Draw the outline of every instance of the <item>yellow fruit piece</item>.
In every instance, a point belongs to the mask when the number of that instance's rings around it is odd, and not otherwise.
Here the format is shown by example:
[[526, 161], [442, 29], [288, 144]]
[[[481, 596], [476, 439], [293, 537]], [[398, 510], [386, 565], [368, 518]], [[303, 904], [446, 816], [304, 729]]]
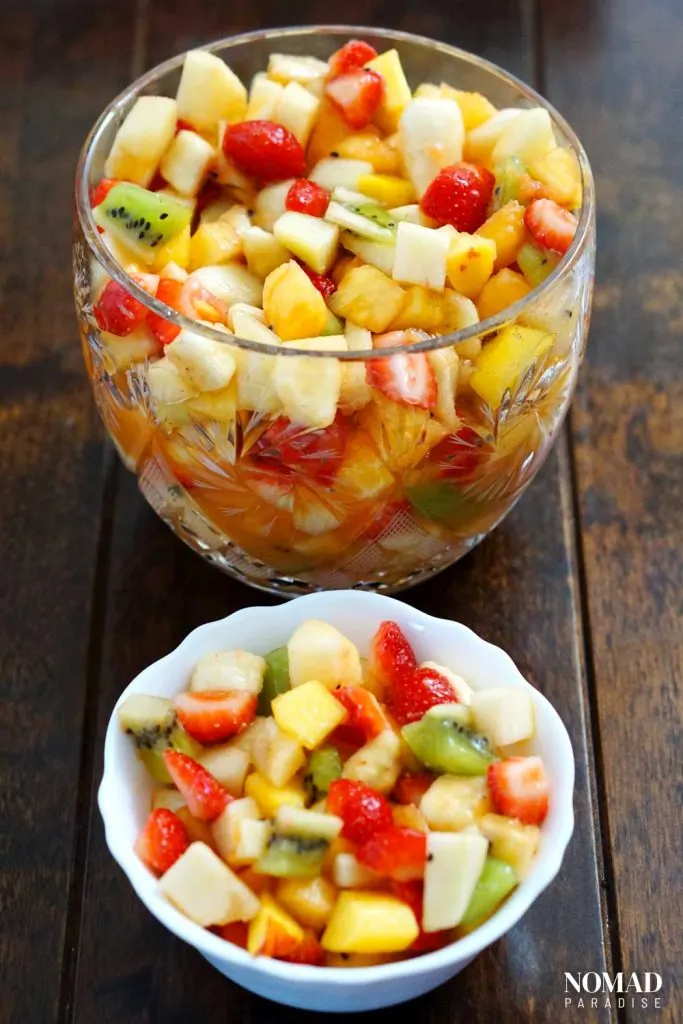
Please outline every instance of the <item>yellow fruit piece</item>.
[[442, 294], [426, 288], [421, 285], [413, 285], [405, 289], [405, 298], [404, 303], [397, 316], [388, 327], [389, 331], [400, 330], [414, 328], [432, 332], [441, 326], [443, 319], [443, 299]]
[[304, 939], [303, 928], [267, 893], [262, 896], [260, 908], [256, 915], [249, 923], [247, 942], [247, 950], [253, 957], [260, 954], [271, 956], [284, 955]]
[[210, 223], [202, 223], [190, 240], [190, 269], [194, 270], [204, 266], [210, 266], [228, 262], [239, 257], [242, 252], [242, 243], [233, 226], [220, 220]]
[[531, 177], [544, 185], [547, 195], [558, 203], [570, 209], [580, 209], [582, 198], [581, 174], [577, 159], [571, 151], [564, 147], [559, 147], [532, 161], [527, 168]]
[[447, 258], [447, 277], [454, 290], [465, 297], [473, 299], [477, 297], [492, 274], [496, 257], [496, 242], [491, 238], [463, 233], [458, 233], [451, 243]]
[[360, 176], [358, 183], [358, 191], [374, 199], [388, 207], [395, 207], [410, 204], [416, 200], [416, 194], [412, 183], [406, 179], [392, 175], [375, 173]]
[[382, 101], [375, 115], [374, 121], [386, 135], [397, 131], [399, 118], [403, 110], [410, 101], [412, 96], [397, 49], [390, 49], [369, 62], [366, 67], [373, 70], [382, 75], [384, 82], [384, 87]]
[[194, 418], [206, 419], [226, 425], [233, 425], [237, 411], [237, 393], [235, 380], [227, 387], [211, 392], [206, 392], [190, 399], [184, 404], [184, 409]]
[[399, 175], [402, 167], [399, 151], [387, 140], [381, 139], [377, 131], [373, 129], [367, 129], [362, 132], [348, 136], [339, 143], [337, 149], [341, 158], [365, 161], [371, 163], [376, 174], [389, 175]]
[[347, 711], [322, 684], [316, 681], [311, 681], [302, 684], [276, 697], [271, 706], [273, 715], [279, 727], [294, 737], [300, 744], [308, 749], [315, 748], [348, 717]]
[[317, 931], [323, 929], [331, 913], [337, 897], [337, 888], [323, 875], [311, 878], [283, 878], [278, 881], [275, 892], [278, 902], [303, 925]]
[[191, 248], [190, 227], [189, 225], [163, 245], [157, 252], [154, 263], [154, 270], [162, 270], [168, 263], [172, 263], [186, 271], [189, 267]]
[[299, 265], [292, 260], [272, 271], [265, 280], [263, 294], [263, 307], [267, 322], [282, 340], [293, 340], [321, 336], [328, 319], [328, 311], [322, 296]]
[[193, 816], [186, 805], [175, 810], [176, 815], [182, 822], [186, 830], [190, 842], [200, 842], [205, 844], [212, 850], [217, 853], [218, 851], [211, 829], [208, 823]]
[[399, 473], [415, 466], [431, 448], [441, 440], [447, 432], [437, 421], [431, 418], [429, 412], [420, 408], [401, 405], [376, 392], [371, 403], [359, 414], [363, 425], [370, 435], [384, 463], [392, 473]]
[[347, 444], [343, 461], [335, 480], [335, 487], [341, 493], [362, 500], [373, 498], [390, 488], [394, 482], [394, 477], [386, 467], [373, 445], [359, 432]]
[[392, 806], [392, 814], [395, 825], [414, 829], [423, 832], [427, 832], [428, 828], [427, 821], [417, 806], [412, 805], [396, 805]]
[[348, 272], [354, 268], [359, 267], [364, 265], [362, 260], [357, 256], [348, 254], [338, 258], [330, 273], [330, 275], [335, 284], [339, 285]]
[[524, 223], [524, 215], [525, 209], [514, 199], [492, 214], [477, 231], [476, 235], [493, 240], [496, 245], [496, 260], [493, 269], [497, 271], [515, 261], [518, 252], [526, 238], [526, 229]]
[[286, 786], [276, 787], [257, 771], [247, 777], [244, 788], [245, 794], [255, 800], [265, 817], [272, 817], [280, 806], [285, 805], [304, 808], [305, 804], [305, 793], [302, 785], [296, 782], [291, 782]]
[[339, 152], [341, 156], [340, 146], [342, 142], [350, 133], [349, 127], [339, 112], [325, 98], [321, 105], [318, 116], [309, 140], [307, 150], [307, 162], [310, 168], [320, 160], [329, 157], [332, 152]]
[[494, 339], [484, 345], [469, 381], [470, 387], [493, 409], [498, 409], [507, 391], [513, 389], [517, 381], [525, 375], [533, 364], [553, 346], [554, 335], [545, 331], [513, 325], [502, 328]]
[[409, 947], [419, 934], [419, 928], [413, 912], [407, 904], [391, 896], [350, 890], [340, 894], [321, 941], [324, 949], [330, 952], [341, 952], [366, 954], [399, 952]]
[[525, 878], [538, 847], [540, 832], [538, 827], [531, 825], [525, 825], [517, 820], [490, 813], [482, 816], [477, 823], [482, 833], [489, 839], [491, 846], [489, 851], [492, 856], [508, 863], [514, 870], [519, 879]]
[[352, 269], [345, 275], [337, 291], [330, 300], [330, 307], [335, 315], [350, 319], [354, 323], [376, 333], [385, 331], [390, 323], [397, 317], [405, 299], [405, 294], [402, 288], [379, 270], [371, 266], [364, 265]]
[[445, 96], [455, 99], [459, 106], [462, 114], [464, 127], [467, 133], [487, 121], [497, 112], [497, 108], [483, 95], [478, 92], [470, 92], [453, 89], [449, 86], [441, 84]]
[[274, 879], [270, 876], [259, 874], [250, 867], [240, 871], [238, 876], [242, 882], [250, 888], [258, 897], [264, 893], [268, 893], [272, 890]]
[[478, 299], [477, 305], [481, 321], [494, 316], [522, 298], [530, 291], [531, 287], [523, 276], [505, 267], [492, 276], [484, 287]]

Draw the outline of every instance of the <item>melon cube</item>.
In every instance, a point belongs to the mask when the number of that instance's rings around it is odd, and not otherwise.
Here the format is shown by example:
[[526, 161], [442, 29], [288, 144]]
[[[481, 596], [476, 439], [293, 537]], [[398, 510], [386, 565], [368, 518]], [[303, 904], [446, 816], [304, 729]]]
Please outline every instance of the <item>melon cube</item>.
[[331, 732], [348, 717], [347, 711], [320, 682], [310, 680], [276, 697], [271, 706], [276, 721], [281, 728], [296, 739], [300, 744], [308, 749], [313, 749], [325, 740]]
[[104, 172], [106, 177], [122, 179], [146, 187], [151, 181], [158, 168], [163, 155], [174, 138], [178, 114], [176, 101], [170, 98], [153, 96], [141, 96], [136, 101], [118, 130], [105, 165]]
[[321, 101], [306, 88], [296, 82], [291, 81], [281, 90], [272, 119], [277, 123], [282, 125], [294, 135], [305, 149], [316, 120]]
[[208, 132], [216, 130], [220, 121], [232, 123], [244, 120], [247, 108], [247, 91], [241, 81], [220, 58], [204, 50], [191, 50], [186, 55], [177, 92], [178, 117], [191, 124], [199, 131]]
[[195, 196], [200, 190], [215, 156], [213, 147], [201, 136], [194, 131], [180, 130], [163, 156], [160, 167], [161, 173], [167, 182], [182, 195]]
[[159, 891], [184, 914], [203, 927], [226, 924], [235, 921], [250, 921], [259, 910], [260, 901], [230, 868], [204, 843], [194, 842], [162, 877], [159, 883]]
[[333, 626], [328, 623], [317, 620], [306, 620], [297, 627], [287, 644], [291, 686], [296, 687], [315, 679], [331, 691], [338, 685], [363, 685], [362, 668], [358, 649], [353, 643]]
[[419, 285], [437, 291], [443, 291], [445, 283], [447, 254], [451, 243], [448, 235], [440, 231], [403, 221], [398, 224], [393, 274], [393, 279], [402, 283]]

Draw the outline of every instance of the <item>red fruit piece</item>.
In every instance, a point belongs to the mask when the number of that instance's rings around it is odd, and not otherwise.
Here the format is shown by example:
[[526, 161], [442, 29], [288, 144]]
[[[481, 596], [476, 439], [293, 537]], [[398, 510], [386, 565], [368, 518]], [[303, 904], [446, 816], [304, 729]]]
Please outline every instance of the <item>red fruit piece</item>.
[[325, 89], [326, 96], [351, 128], [362, 129], [371, 122], [382, 100], [384, 85], [384, 81], [381, 75], [371, 69], [357, 69], [337, 76], [327, 82]]
[[176, 122], [176, 134], [182, 130], [195, 131], [194, 126], [189, 122], [179, 117]]
[[391, 827], [375, 833], [357, 848], [356, 855], [358, 860], [365, 865], [383, 876], [400, 881], [407, 881], [424, 877], [427, 852], [427, 838], [425, 833], [408, 827], [392, 825]]
[[331, 783], [327, 797], [327, 812], [341, 817], [344, 823], [341, 834], [345, 838], [357, 843], [363, 843], [375, 833], [391, 827], [393, 820], [391, 808], [385, 797], [375, 789], [363, 783], [346, 779], [337, 779]]
[[272, 423], [253, 446], [250, 453], [255, 459], [266, 461], [274, 466], [282, 466], [324, 483], [332, 482], [341, 464], [346, 446], [348, 430], [345, 420], [338, 416], [330, 426], [316, 430], [308, 430], [292, 422], [285, 417], [280, 417]]
[[299, 178], [291, 186], [286, 196], [285, 205], [287, 210], [298, 212], [317, 217], [323, 217], [329, 204], [330, 195], [326, 189], [306, 178]]
[[263, 182], [272, 182], [292, 177], [303, 177], [305, 173], [305, 152], [294, 134], [281, 125], [267, 120], [255, 120], [229, 125], [225, 131], [222, 144], [225, 155], [232, 160], [239, 170]]
[[540, 825], [548, 814], [550, 785], [540, 758], [535, 756], [528, 757], [511, 757], [491, 764], [488, 770], [487, 779], [492, 801], [497, 812], [503, 815], [515, 818], [525, 824]]
[[399, 627], [395, 622], [387, 620], [382, 622], [371, 642], [370, 657], [370, 670], [380, 681], [388, 685], [394, 684], [405, 676], [411, 677], [417, 667], [416, 657], [409, 642]]
[[525, 226], [536, 243], [544, 248], [560, 254], [566, 253], [572, 243], [578, 223], [577, 218], [569, 211], [560, 206], [552, 199], [540, 198], [535, 200], [526, 208], [524, 218]]
[[460, 232], [474, 233], [486, 219], [487, 210], [495, 185], [495, 177], [487, 168], [464, 162], [445, 167], [429, 185], [420, 202], [421, 211], [441, 225], [450, 224]]
[[401, 726], [420, 720], [430, 708], [439, 704], [457, 702], [458, 698], [449, 681], [439, 673], [430, 668], [419, 668], [411, 675], [405, 675], [391, 684], [386, 696], [387, 706]]
[[378, 389], [390, 399], [404, 405], [415, 406], [426, 409], [434, 408], [437, 396], [437, 385], [433, 370], [424, 353], [400, 353], [388, 358], [370, 360], [366, 367], [366, 378], [371, 387]]
[[378, 55], [374, 47], [366, 42], [359, 40], [351, 40], [332, 55], [329, 60], [329, 71], [328, 78], [332, 78], [362, 67]]
[[[150, 312], [147, 321], [149, 328], [161, 347], [171, 343], [180, 332], [180, 328], [157, 314]], [[156, 295], [157, 299], [176, 311], [179, 309], [181, 292], [183, 288], [183, 283], [169, 278], [161, 278]]]
[[322, 966], [324, 962], [324, 950], [313, 932], [309, 930], [305, 930], [304, 937], [292, 951], [278, 958], [290, 963], [318, 966]]
[[119, 179], [111, 179], [103, 178], [98, 184], [91, 189], [90, 196], [90, 204], [92, 208], [97, 206], [104, 201], [112, 188], [119, 183]]
[[189, 839], [185, 827], [175, 813], [164, 807], [152, 811], [136, 841], [134, 848], [137, 855], [151, 870], [160, 875], [166, 872], [184, 852], [189, 845]]
[[329, 276], [317, 274], [304, 264], [300, 264], [302, 268], [317, 289], [322, 295], [325, 300], [329, 299], [337, 289], [336, 283]]
[[175, 703], [179, 720], [186, 731], [199, 743], [219, 742], [241, 732], [255, 717], [257, 700], [255, 695], [242, 690], [224, 691], [181, 692], [176, 698]]
[[236, 921], [225, 925], [216, 926], [216, 933], [222, 938], [245, 949], [247, 944], [248, 926], [246, 922]]
[[[110, 279], [104, 288], [94, 308], [94, 314], [100, 329], [119, 336], [127, 336], [140, 326], [148, 316], [148, 308], [116, 281]], [[155, 295], [160, 282], [158, 275], [136, 273], [131, 275], [138, 285], [151, 295]]]
[[211, 821], [218, 817], [233, 798], [221, 784], [201, 765], [189, 756], [173, 750], [168, 750], [163, 753], [165, 765], [174, 783], [184, 798], [191, 814], [202, 821]]
[[469, 427], [464, 426], [455, 434], [447, 436], [432, 449], [427, 458], [428, 464], [437, 465], [443, 478], [450, 478], [462, 480], [467, 480], [473, 475], [483, 457], [482, 447], [484, 443], [480, 435]]
[[395, 801], [402, 805], [419, 804], [422, 797], [436, 779], [436, 775], [427, 771], [419, 771], [415, 772], [406, 772], [400, 776], [394, 788], [392, 796]]
[[451, 930], [446, 930], [427, 933], [422, 930], [423, 894], [423, 883], [420, 879], [410, 881], [390, 881], [390, 888], [393, 894], [411, 907], [420, 926], [420, 934], [410, 947], [410, 951], [419, 952], [427, 952], [440, 948], [452, 939]]
[[333, 735], [333, 739], [354, 746], [362, 746], [385, 730], [389, 727], [387, 720], [375, 696], [362, 686], [353, 685], [339, 687], [333, 691], [333, 695], [343, 706], [347, 711], [349, 716], [345, 723], [337, 728]]

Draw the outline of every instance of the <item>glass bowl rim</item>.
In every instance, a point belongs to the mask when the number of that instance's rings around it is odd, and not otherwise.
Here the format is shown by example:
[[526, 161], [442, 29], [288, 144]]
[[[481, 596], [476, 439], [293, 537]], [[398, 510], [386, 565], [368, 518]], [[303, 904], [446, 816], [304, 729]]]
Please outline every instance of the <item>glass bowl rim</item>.
[[76, 210], [86, 243], [109, 275], [149, 309], [166, 320], [211, 340], [262, 354], [282, 357], [337, 358], [343, 361], [357, 362], [388, 358], [392, 355], [433, 351], [459, 344], [476, 337], [481, 337], [516, 319], [571, 271], [582, 255], [590, 240], [595, 212], [594, 181], [588, 158], [580, 141], [564, 117], [538, 92], [511, 73], [477, 55], [431, 38], [398, 30], [367, 26], [339, 24], [313, 25], [274, 27], [228, 36], [196, 48], [212, 52], [247, 43], [319, 34], [332, 36], [369, 37], [399, 44], [405, 42], [437, 50], [447, 56], [478, 67], [516, 89], [524, 98], [546, 109], [569, 143], [578, 161], [582, 180], [582, 204], [577, 229], [571, 246], [545, 280], [520, 299], [494, 316], [449, 334], [427, 337], [411, 344], [356, 351], [312, 350], [293, 347], [293, 343], [265, 344], [231, 335], [176, 312], [141, 288], [119, 265], [101, 240], [90, 206], [89, 172], [94, 150], [102, 132], [128, 102], [161, 77], [181, 67], [188, 51], [184, 51], [151, 68], [120, 92], [103, 111], [90, 131], [81, 150], [76, 168], [75, 193]]

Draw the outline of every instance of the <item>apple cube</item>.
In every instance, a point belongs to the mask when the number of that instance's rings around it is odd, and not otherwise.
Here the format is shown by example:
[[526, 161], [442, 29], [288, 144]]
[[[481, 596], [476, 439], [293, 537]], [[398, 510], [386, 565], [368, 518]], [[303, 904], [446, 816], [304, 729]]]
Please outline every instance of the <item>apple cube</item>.
[[236, 364], [234, 351], [228, 345], [208, 339], [191, 331], [183, 329], [173, 341], [165, 347], [166, 356], [177, 369], [191, 384], [198, 391], [213, 391], [226, 387], [235, 375]]
[[261, 902], [254, 894], [206, 844], [197, 842], [192, 844], [162, 877], [159, 883], [159, 891], [184, 914], [203, 927], [225, 924], [235, 921], [250, 921], [257, 913]]
[[475, 729], [487, 736], [495, 746], [504, 746], [531, 738], [534, 733], [535, 725], [533, 704], [529, 693], [523, 689], [514, 689], [501, 688], [476, 691], [472, 694], [471, 705], [474, 716]]
[[304, 262], [317, 274], [327, 274], [335, 259], [339, 240], [339, 227], [320, 218], [293, 211], [286, 211], [276, 222], [273, 228], [273, 235], [279, 243]]
[[189, 688], [195, 691], [212, 691], [243, 690], [257, 695], [262, 688], [266, 669], [266, 662], [262, 657], [242, 650], [235, 650], [227, 652], [214, 652], [203, 656], [196, 664]]
[[201, 136], [194, 131], [180, 130], [163, 156], [160, 167], [161, 173], [167, 182], [182, 195], [195, 196], [200, 190], [214, 158], [214, 148]]
[[274, 121], [284, 126], [294, 135], [304, 148], [306, 147], [317, 117], [321, 101], [306, 88], [296, 82], [291, 81], [281, 90], [273, 117]]
[[285, 85], [291, 82], [296, 82], [302, 85], [310, 85], [326, 77], [329, 69], [328, 63], [312, 56], [272, 53], [269, 57], [267, 74], [270, 79]]
[[[521, 111], [518, 117], [514, 118], [505, 128], [492, 150], [491, 161], [494, 166], [498, 166], [511, 157], [515, 157], [526, 164], [546, 155], [556, 148], [557, 144], [552, 125], [552, 120], [548, 111], [540, 107]], [[485, 124], [491, 124], [491, 120]]]
[[325, 740], [330, 733], [349, 716], [347, 711], [319, 681], [311, 680], [277, 696], [272, 703], [272, 712], [278, 725], [307, 749], [313, 749]]
[[369, 887], [381, 883], [381, 878], [374, 872], [359, 862], [354, 853], [340, 852], [334, 858], [332, 869], [332, 879], [337, 887], [343, 889], [357, 889]]
[[401, 221], [398, 226], [393, 274], [393, 279], [402, 283], [420, 285], [436, 291], [443, 291], [446, 277], [446, 260], [450, 244], [450, 238], [440, 231]]
[[358, 649], [350, 640], [329, 623], [317, 620], [306, 620], [296, 628], [287, 645], [291, 686], [296, 687], [315, 679], [332, 691], [339, 684], [348, 685], [363, 685], [362, 668]]
[[275, 223], [286, 210], [286, 201], [287, 195], [295, 179], [292, 178], [266, 186], [259, 191], [255, 199], [254, 212], [254, 223], [265, 231], [272, 232]]
[[197, 281], [201, 284], [229, 309], [236, 303], [246, 303], [251, 305], [260, 306], [262, 302], [263, 292], [263, 282], [249, 271], [241, 263], [232, 262], [227, 264], [200, 267], [191, 273], [190, 278]]
[[174, 138], [178, 114], [176, 101], [170, 98], [153, 96], [141, 96], [136, 101], [118, 130], [105, 165], [104, 172], [106, 177], [126, 180], [145, 187], [150, 183], [158, 168], [163, 155]]
[[343, 768], [343, 777], [362, 782], [386, 794], [390, 793], [397, 781], [401, 769], [400, 758], [401, 744], [397, 735], [391, 729], [387, 729], [363, 746], [346, 761]]
[[399, 125], [399, 146], [407, 173], [420, 198], [441, 169], [462, 160], [464, 133], [462, 115], [458, 105], [453, 99], [435, 98], [416, 98], [408, 104], [401, 115]]
[[461, 778], [450, 775], [442, 775], [436, 779], [422, 797], [419, 808], [431, 830], [448, 832], [459, 831], [475, 823], [475, 811], [485, 795], [486, 789], [485, 777]]
[[339, 187], [357, 191], [358, 184], [362, 177], [373, 173], [373, 165], [366, 161], [330, 157], [320, 160], [309, 174], [309, 179], [331, 192]]
[[[320, 428], [328, 426], [334, 421], [340, 400], [342, 373], [341, 366], [338, 359], [301, 356], [277, 359], [273, 379], [276, 392], [289, 419], [305, 427]], [[285, 343], [283, 347], [320, 351], [338, 351], [345, 348], [345, 339], [341, 336], [304, 338]]]
[[244, 253], [249, 270], [257, 276], [264, 279], [274, 270], [290, 260], [290, 254], [283, 244], [277, 240], [273, 234], [255, 225], [243, 233], [242, 242]]
[[230, 744], [215, 746], [203, 753], [199, 759], [200, 763], [225, 787], [232, 796], [241, 798], [244, 788], [244, 784], [250, 763], [250, 758], [248, 752]]
[[208, 132], [216, 130], [220, 121], [232, 123], [244, 120], [247, 107], [247, 92], [241, 81], [220, 58], [204, 50], [191, 50], [186, 55], [177, 92], [178, 117], [191, 124], [199, 131]]
[[283, 90], [283, 86], [269, 78], [265, 72], [258, 72], [252, 80], [245, 120], [273, 120]]
[[457, 926], [464, 916], [485, 863], [488, 847], [488, 839], [478, 834], [435, 832], [427, 834], [427, 861], [425, 869], [422, 926], [427, 933]]

